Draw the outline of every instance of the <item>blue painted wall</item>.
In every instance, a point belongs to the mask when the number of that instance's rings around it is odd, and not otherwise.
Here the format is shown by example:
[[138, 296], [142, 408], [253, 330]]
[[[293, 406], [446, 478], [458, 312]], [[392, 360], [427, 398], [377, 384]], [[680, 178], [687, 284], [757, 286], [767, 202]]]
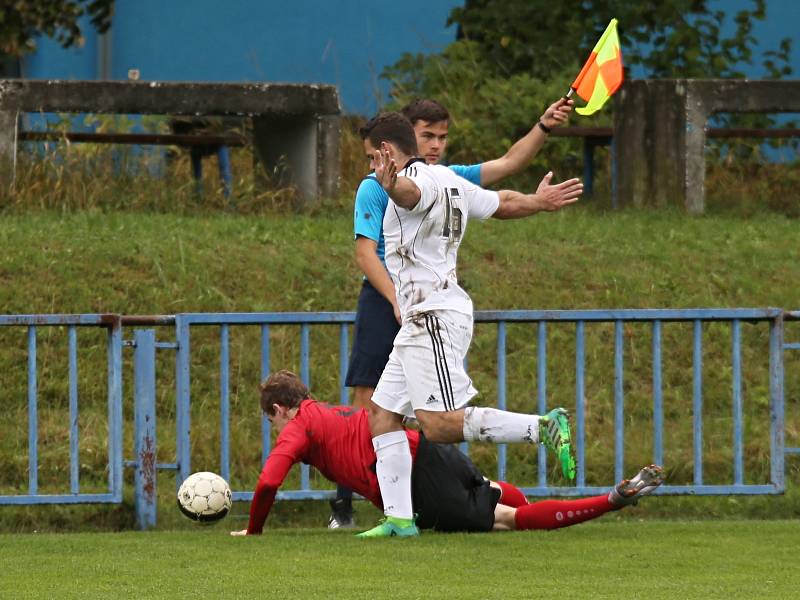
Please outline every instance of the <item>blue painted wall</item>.
[[[232, 0], [224, 3], [213, 0], [176, 1], [152, 0], [117, 0], [110, 40], [110, 76], [114, 79], [127, 79], [128, 69], [137, 68], [143, 80], [266, 81], [331, 83], [339, 86], [344, 110], [351, 113], [370, 114], [376, 110], [377, 98], [386, 96], [388, 85], [378, 78], [384, 67], [397, 61], [404, 52], [438, 52], [455, 38], [455, 27], [444, 27], [451, 9], [462, 4], [460, 0], [406, 0], [392, 3], [361, 0], [304, 0], [280, 1]], [[85, 28], [87, 43], [82, 49], [64, 50], [47, 38], [40, 39], [37, 52], [23, 61], [23, 77], [39, 78], [96, 79], [101, 71], [102, 59], [96, 33], [90, 26]]]
[[[455, 38], [455, 28], [444, 26], [452, 7], [463, 5], [463, 0], [406, 0], [392, 3], [361, 0], [279, 0], [231, 0], [223, 3], [216, 0], [117, 0], [105, 69], [112, 79], [125, 79], [129, 69], [137, 68], [143, 80], [271, 81], [331, 83], [339, 87], [345, 112], [369, 115], [375, 111], [378, 98], [385, 98], [389, 87], [379, 77], [385, 66], [392, 64], [405, 52], [438, 52]], [[38, 51], [23, 61], [23, 76], [37, 78], [97, 79], [103, 71], [103, 53], [95, 31], [87, 23], [84, 48], [64, 50], [47, 38], [40, 39]], [[753, 33], [758, 41], [757, 53], [777, 47], [778, 40], [786, 36], [795, 39], [792, 58], [795, 79], [800, 77], [800, 44], [796, 32], [800, 27], [800, 0], [767, 0], [767, 21], [755, 25]], [[713, 0], [710, 7], [728, 12], [727, 30], [733, 30], [732, 15], [751, 4], [750, 0]], [[748, 77], [759, 78], [765, 75], [759, 64], [747, 70]]]

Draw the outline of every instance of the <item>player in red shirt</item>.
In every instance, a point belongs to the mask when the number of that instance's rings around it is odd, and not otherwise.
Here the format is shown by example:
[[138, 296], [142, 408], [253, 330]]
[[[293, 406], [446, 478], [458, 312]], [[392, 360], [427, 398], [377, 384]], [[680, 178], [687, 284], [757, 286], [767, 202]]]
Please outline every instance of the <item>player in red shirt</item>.
[[[631, 504], [656, 489], [663, 481], [663, 470], [654, 464], [644, 468], [631, 480], [624, 480], [607, 494], [576, 500], [549, 500], [529, 504], [521, 490], [506, 482], [493, 482], [482, 476], [474, 464], [453, 445], [430, 443], [416, 430], [406, 430], [413, 460], [412, 495], [418, 527], [447, 531], [482, 531], [520, 529], [552, 529], [576, 524]], [[288, 371], [277, 371], [261, 384], [261, 406], [279, 435], [259, 478], [251, 505], [248, 528], [231, 535], [260, 534], [277, 493], [291, 467], [299, 461], [317, 468], [328, 480], [348, 487], [368, 500], [380, 509], [384, 509], [375, 470], [376, 459], [366, 410], [343, 406], [331, 406], [312, 399], [306, 387], [296, 375]]]

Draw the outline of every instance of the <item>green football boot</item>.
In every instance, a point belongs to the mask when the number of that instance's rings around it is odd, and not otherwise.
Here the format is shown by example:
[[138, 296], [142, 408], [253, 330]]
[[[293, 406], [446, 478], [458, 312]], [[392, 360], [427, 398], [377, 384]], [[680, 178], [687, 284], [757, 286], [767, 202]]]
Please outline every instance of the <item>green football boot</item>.
[[356, 535], [356, 537], [361, 538], [396, 537], [411, 537], [419, 535], [419, 530], [415, 524], [414, 519], [405, 519], [394, 517], [385, 517], [376, 527]]
[[571, 438], [568, 414], [565, 408], [555, 408], [539, 418], [539, 441], [547, 448], [555, 453], [559, 459], [564, 477], [570, 480], [574, 480], [576, 472], [576, 463], [571, 451]]

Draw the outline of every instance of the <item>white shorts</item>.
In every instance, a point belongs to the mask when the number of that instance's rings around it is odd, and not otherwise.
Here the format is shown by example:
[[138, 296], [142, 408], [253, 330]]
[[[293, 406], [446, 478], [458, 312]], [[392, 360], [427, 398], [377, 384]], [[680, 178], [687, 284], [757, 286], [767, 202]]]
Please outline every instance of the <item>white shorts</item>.
[[386, 410], [412, 418], [415, 410], [448, 411], [463, 408], [477, 393], [464, 367], [464, 361], [471, 341], [473, 326], [472, 316], [452, 311], [430, 311], [406, 320], [395, 338], [393, 349], [373, 395], [373, 402]]

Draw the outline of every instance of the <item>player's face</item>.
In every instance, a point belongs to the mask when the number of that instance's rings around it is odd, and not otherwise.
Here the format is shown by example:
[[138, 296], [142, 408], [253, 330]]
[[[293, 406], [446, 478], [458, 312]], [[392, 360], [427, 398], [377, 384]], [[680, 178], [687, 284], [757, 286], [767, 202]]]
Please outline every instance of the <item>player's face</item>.
[[369, 167], [372, 172], [375, 168], [375, 156], [377, 151], [372, 145], [369, 139], [366, 139], [363, 141], [365, 154], [369, 162]]
[[273, 405], [274, 410], [274, 414], [272, 415], [267, 414], [267, 417], [273, 427], [279, 434], [293, 416], [287, 408], [279, 405]]
[[418, 154], [429, 164], [437, 164], [444, 154], [447, 143], [449, 121], [441, 121], [433, 123], [421, 120], [414, 123], [414, 128], [416, 136], [418, 148]]

